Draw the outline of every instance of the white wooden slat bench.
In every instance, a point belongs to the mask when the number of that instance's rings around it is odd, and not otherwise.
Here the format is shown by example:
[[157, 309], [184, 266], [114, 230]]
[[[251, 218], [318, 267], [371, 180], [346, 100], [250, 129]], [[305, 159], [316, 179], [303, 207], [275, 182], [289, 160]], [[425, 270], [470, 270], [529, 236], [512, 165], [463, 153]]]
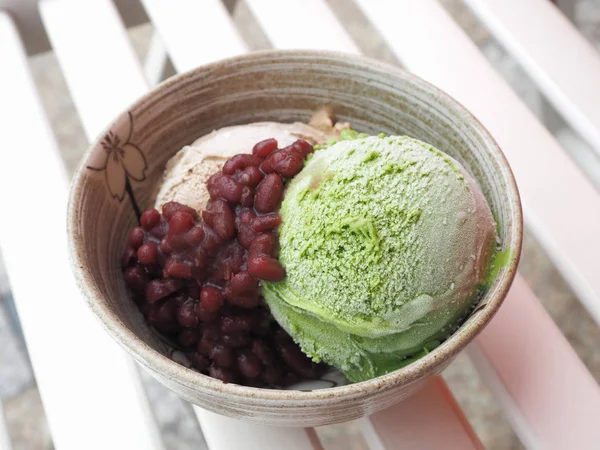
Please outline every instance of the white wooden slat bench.
[[[600, 252], [600, 239], [594, 233], [600, 225], [600, 196], [556, 142], [487, 63], [482, 55], [435, 0], [354, 0], [402, 62], [410, 70], [446, 90], [464, 104], [488, 127], [504, 150], [514, 170], [523, 196], [527, 222], [593, 316], [600, 321], [600, 283], [595, 255]], [[0, 243], [56, 448], [160, 448], [161, 442], [131, 361], [105, 336], [84, 306], [71, 279], [64, 238], [31, 244], [23, 237], [36, 236], [33, 224], [0, 220]], [[521, 277], [517, 279], [502, 310], [467, 352], [492, 391], [527, 448], [600, 448], [600, 389]], [[45, 0], [39, 4], [43, 20], [89, 140], [94, 138], [117, 112], [149, 88], [114, 6], [109, 0]], [[40, 205], [53, 236], [62, 236], [67, 182], [56, 151], [56, 146], [27, 69], [25, 56], [11, 19], [0, 12], [0, 124], [15, 124], [0, 129], [5, 146], [0, 152], [0, 199], [6, 210], [27, 212], [27, 204]], [[443, 380], [437, 377], [411, 399], [359, 422], [366, 441], [372, 449], [417, 448], [483, 448]], [[178, 72], [206, 62], [248, 51], [220, 0], [143, 0], [144, 6]], [[274, 48], [323, 48], [358, 53], [358, 47], [323, 0], [245, 0]], [[270, 428], [251, 425], [194, 408], [210, 450], [243, 448], [305, 450], [322, 448], [314, 430]], [[528, 55], [554, 84], [548, 95], [558, 92], [568, 115], [585, 118], [588, 132], [597, 116], [568, 85], [568, 74], [553, 72], [554, 66]], [[28, 270], [30, 260], [21, 256], [30, 250], [44, 252], [59, 260], [44, 279], [31, 283]], [[490, 7], [503, 2], [471, 0], [469, 4], [485, 3], [488, 24], [492, 14], [500, 24], [509, 19]], [[316, 33], [290, 32], [289, 23], [310, 23], [313, 30], [327, 30], [326, 39]], [[48, 286], [60, 286], [60, 303], [38, 300], [50, 296]], [[55, 325], [70, 316], [69, 333]], [[22, 136], [27, 136], [27, 152], [6, 150], [23, 148]], [[26, 174], [13, 168], [27, 164], [31, 169]], [[577, 130], [592, 143], [593, 133]], [[531, 9], [542, 0], [526, 0]], [[527, 38], [514, 31], [512, 41]], [[198, 16], [209, 26], [199, 28]], [[81, 343], [72, 341], [71, 335], [81, 336]], [[583, 73], [589, 65], [579, 61]], [[398, 17], [406, 18], [399, 27]]]

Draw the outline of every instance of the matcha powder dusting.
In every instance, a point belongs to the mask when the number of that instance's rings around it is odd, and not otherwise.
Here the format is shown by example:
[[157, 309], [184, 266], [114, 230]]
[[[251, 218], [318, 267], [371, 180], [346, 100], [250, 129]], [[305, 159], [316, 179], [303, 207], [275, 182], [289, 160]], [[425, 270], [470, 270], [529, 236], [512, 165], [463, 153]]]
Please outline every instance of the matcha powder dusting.
[[351, 381], [360, 381], [392, 371], [406, 364], [407, 358], [432, 349], [449, 334], [477, 297], [477, 287], [486, 277], [496, 238], [496, 227], [490, 210], [478, 186], [458, 162], [427, 144], [407, 137], [391, 136], [342, 141], [318, 152], [288, 186], [280, 212], [283, 222], [279, 230], [280, 261], [286, 269], [287, 277], [278, 283], [264, 283], [263, 292], [274, 316], [309, 356], [318, 361], [322, 360], [341, 369]]

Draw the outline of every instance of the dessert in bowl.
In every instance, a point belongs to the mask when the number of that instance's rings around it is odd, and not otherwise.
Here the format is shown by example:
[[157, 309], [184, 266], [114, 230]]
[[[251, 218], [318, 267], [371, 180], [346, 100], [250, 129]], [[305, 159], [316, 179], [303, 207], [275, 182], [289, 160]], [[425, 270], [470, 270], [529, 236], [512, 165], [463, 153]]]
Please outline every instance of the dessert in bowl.
[[[440, 372], [492, 317], [502, 301], [514, 275], [521, 245], [521, 214], [518, 194], [509, 167], [495, 142], [477, 120], [446, 94], [408, 73], [368, 59], [332, 53], [304, 51], [280, 52], [256, 53], [211, 64], [166, 81], [124, 112], [89, 150], [74, 179], [68, 219], [73, 262], [77, 280], [90, 305], [110, 334], [161, 382], [192, 403], [223, 414], [276, 425], [316, 426], [360, 417], [399, 401], [420, 387], [427, 377]], [[276, 129], [226, 128], [259, 122], [307, 122], [317, 107], [331, 104], [340, 126], [273, 125]], [[349, 132], [348, 125], [364, 134]]]

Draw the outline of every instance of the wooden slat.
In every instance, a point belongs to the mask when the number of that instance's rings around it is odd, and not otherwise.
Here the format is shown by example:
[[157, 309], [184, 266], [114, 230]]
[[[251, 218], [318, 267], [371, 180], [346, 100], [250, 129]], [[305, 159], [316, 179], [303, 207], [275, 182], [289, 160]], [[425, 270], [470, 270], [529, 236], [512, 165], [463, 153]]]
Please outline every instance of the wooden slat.
[[519, 435], [528, 448], [560, 449], [569, 448], [583, 449], [600, 448], [600, 388], [591, 375], [522, 278], [517, 277], [504, 304], [488, 327], [469, 349], [469, 353], [477, 369], [503, 406]]
[[388, 450], [400, 448], [407, 449], [433, 449], [456, 450], [483, 449], [483, 446], [474, 432], [444, 381], [441, 377], [435, 377], [420, 391], [405, 401], [378, 413], [369, 418], [360, 419], [362, 429], [371, 450]]
[[[600, 195], [555, 140], [493, 69], [476, 47], [440, 5], [433, 0], [412, 1], [399, 0], [390, 4], [384, 0], [356, 0], [407, 68], [443, 89], [462, 103], [489, 129], [508, 158], [520, 189], [527, 223], [592, 316], [600, 323], [600, 282], [598, 260], [596, 255], [600, 254], [600, 236], [598, 232], [600, 220]], [[398, 26], [397, 17], [411, 17]]]
[[360, 53], [358, 48], [352, 39], [337, 20], [329, 7], [321, 0], [290, 0], [282, 1], [260, 0], [246, 0], [246, 3], [251, 10], [274, 47], [282, 49], [290, 49], [299, 48], [343, 51], [356, 54]]
[[196, 407], [195, 411], [201, 425], [204, 436], [208, 445], [211, 450], [228, 450], [241, 448], [251, 450], [321, 450], [321, 446], [316, 437], [311, 431], [300, 428], [271, 427], [253, 424], [222, 416]]
[[144, 93], [146, 89], [146, 83], [143, 72], [139, 68], [139, 63], [116, 10], [108, 0], [45, 0], [40, 3], [40, 12], [76, 106], [81, 115], [84, 129], [89, 139], [94, 139], [116, 114]]
[[[77, 13], [66, 13], [72, 6], [72, 0], [59, 1], [53, 0], [42, 4], [42, 16], [59, 61], [65, 72], [65, 76], [86, 131], [90, 139], [96, 134], [117, 114], [124, 103], [122, 97], [126, 97], [128, 104], [148, 89], [142, 70], [135, 60], [127, 62], [125, 59], [130, 57], [129, 42], [109, 0], [90, 0], [82, 7], [77, 8]], [[193, 407], [200, 420], [200, 425], [211, 450], [227, 450], [238, 447], [232, 443], [243, 443], [246, 450], [276, 449], [290, 446], [290, 441], [294, 442], [293, 450], [313, 450], [314, 446], [310, 435], [303, 429], [288, 430], [280, 428], [256, 426], [214, 414], [197, 407]], [[104, 93], [101, 98], [88, 95], [88, 91], [104, 86], [103, 73], [80, 65], [87, 65], [89, 61], [86, 56], [89, 48], [93, 48], [99, 55], [109, 55], [115, 53], [123, 59], [120, 70], [125, 79], [130, 81], [122, 86], [126, 91], [106, 89], [101, 89]], [[164, 41], [174, 43], [178, 42], [169, 33], [178, 29], [168, 27], [161, 30]], [[81, 22], [94, 24], [84, 34], [80, 27]], [[107, 40], [100, 30], [109, 28], [113, 34]], [[68, 38], [75, 33], [79, 33], [76, 41]], [[195, 57], [203, 58], [199, 48]], [[187, 46], [186, 51], [194, 51]], [[114, 45], [121, 50], [116, 51]]]
[[466, 2], [489, 29], [529, 73], [560, 114], [600, 153], [600, 55], [553, 3], [547, 0], [466, 0]]
[[153, 86], [162, 81], [168, 61], [168, 55], [166, 47], [162, 38], [158, 32], [153, 31], [148, 50], [145, 58], [143, 70], [147, 81], [150, 86]]
[[11, 440], [9, 435], [8, 430], [5, 419], [4, 414], [2, 403], [0, 401], [0, 450], [11, 450], [12, 448]]
[[171, 0], [143, 0], [144, 5], [155, 26], [158, 30], [172, 59], [174, 65], [179, 72], [186, 71], [198, 66], [222, 58], [230, 57], [246, 52], [247, 48], [232, 22], [231, 17], [220, 0], [178, 0], [175, 8]]
[[133, 373], [129, 358], [109, 338], [88, 310], [75, 285], [68, 260], [65, 226], [67, 195], [67, 180], [53, 136], [36, 92], [25, 55], [10, 18], [0, 12], [0, 123], [5, 125], [0, 130], [3, 145], [0, 151], [0, 200], [6, 213], [0, 223], [0, 242], [14, 298], [56, 449], [161, 448], [160, 441], [156, 439], [156, 429], [138, 395], [140, 391], [139, 381]]

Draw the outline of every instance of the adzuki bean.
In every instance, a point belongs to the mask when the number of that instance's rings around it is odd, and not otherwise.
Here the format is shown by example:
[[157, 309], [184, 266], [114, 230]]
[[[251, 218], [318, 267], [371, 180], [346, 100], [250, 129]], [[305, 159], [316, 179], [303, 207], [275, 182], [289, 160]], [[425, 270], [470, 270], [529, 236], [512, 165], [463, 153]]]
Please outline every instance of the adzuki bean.
[[225, 163], [222, 170], [212, 175], [206, 185], [211, 198], [202, 214], [183, 204], [172, 202], [164, 204], [161, 211], [150, 209], [141, 214], [140, 225], [131, 229], [122, 259], [124, 281], [148, 323], [180, 346], [176, 360], [203, 373], [228, 383], [235, 382], [255, 387], [283, 387], [301, 380], [318, 377], [324, 367], [309, 360], [282, 328], [274, 321], [261, 295], [259, 280], [278, 281], [285, 277], [285, 270], [277, 259], [278, 248], [276, 231], [282, 220], [277, 212], [281, 203], [285, 183], [302, 169], [305, 158], [314, 150], [309, 143], [299, 140], [280, 150], [276, 139], [266, 139], [253, 146], [252, 153], [235, 155]]
[[267, 231], [275, 229], [280, 225], [282, 220], [280, 216], [276, 213], [268, 214], [254, 218], [251, 223], [251, 230], [254, 232], [260, 232]]
[[150, 230], [159, 224], [161, 220], [161, 216], [159, 212], [155, 209], [149, 209], [144, 212], [141, 216], [140, 221], [141, 225], [144, 229], [148, 231]]
[[273, 151], [277, 150], [278, 143], [274, 138], [270, 138], [262, 141], [258, 143], [253, 147], [252, 152], [255, 155], [261, 158], [267, 158]]
[[283, 193], [283, 181], [280, 175], [271, 173], [265, 176], [265, 177], [258, 186], [256, 192], [254, 200], [254, 207], [257, 212], [262, 213], [268, 213], [276, 211], [280, 205]]
[[207, 285], [202, 288], [200, 295], [200, 302], [205, 311], [209, 313], [213, 313], [218, 311], [222, 307], [223, 303], [223, 295], [220, 289], [209, 285]]

